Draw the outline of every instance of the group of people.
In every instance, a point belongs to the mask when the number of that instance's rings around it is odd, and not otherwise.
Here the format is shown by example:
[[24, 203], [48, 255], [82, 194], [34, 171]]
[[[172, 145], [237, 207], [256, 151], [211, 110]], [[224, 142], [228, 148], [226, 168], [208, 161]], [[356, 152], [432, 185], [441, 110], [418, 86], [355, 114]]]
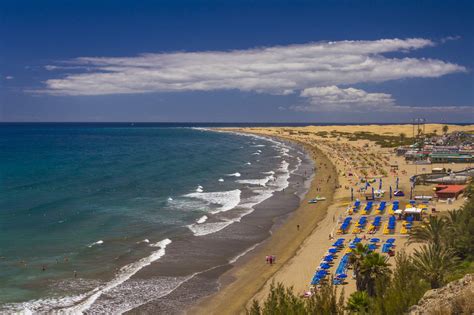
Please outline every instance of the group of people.
[[276, 256], [272, 255], [267, 255], [266, 258], [266, 263], [271, 265], [275, 263], [276, 263]]

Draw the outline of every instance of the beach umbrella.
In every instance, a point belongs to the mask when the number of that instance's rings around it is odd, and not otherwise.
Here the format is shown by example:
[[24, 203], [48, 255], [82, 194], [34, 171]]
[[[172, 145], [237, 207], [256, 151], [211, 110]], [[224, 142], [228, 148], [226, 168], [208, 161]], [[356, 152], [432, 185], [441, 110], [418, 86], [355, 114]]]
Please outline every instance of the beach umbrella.
[[316, 276], [321, 277], [325, 276], [326, 274], [327, 276], [327, 271], [325, 270], [319, 270], [316, 274]]
[[390, 186], [390, 190], [389, 197], [391, 201], [392, 198], [392, 186]]
[[340, 279], [342, 279], [347, 278], [347, 274], [338, 274], [336, 277]]
[[348, 246], [350, 247], [348, 248], [352, 249], [356, 248], [356, 244], [352, 244]]
[[319, 266], [323, 269], [329, 269], [331, 267], [328, 263], [324, 263]]
[[369, 250], [374, 250], [378, 247], [374, 244], [371, 244], [368, 246]]
[[335, 258], [331, 255], [328, 255], [324, 257], [324, 260], [327, 261], [331, 261]]
[[396, 181], [396, 186], [395, 190], [398, 190], [399, 184], [399, 179], [397, 176]]
[[396, 241], [395, 240], [394, 238], [390, 238], [389, 239], [388, 238], [386, 242], [388, 243], [392, 243]]
[[370, 242], [375, 243], [380, 242], [380, 239], [378, 238], [372, 238], [370, 241]]
[[335, 248], [331, 248], [327, 251], [330, 253], [337, 253], [337, 249]]

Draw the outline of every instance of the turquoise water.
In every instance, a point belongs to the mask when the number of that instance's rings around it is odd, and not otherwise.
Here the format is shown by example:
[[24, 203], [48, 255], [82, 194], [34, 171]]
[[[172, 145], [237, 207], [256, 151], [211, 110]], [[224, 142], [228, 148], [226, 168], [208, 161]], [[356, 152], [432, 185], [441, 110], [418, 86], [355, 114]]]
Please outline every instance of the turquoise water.
[[[111, 279], [118, 268], [147, 256], [152, 252], [151, 246], [142, 246], [188, 234], [207, 235], [226, 227], [228, 223], [216, 220], [211, 223], [204, 223], [209, 216], [226, 212], [244, 201], [243, 187], [255, 187], [255, 194], [247, 193], [248, 197], [264, 196], [257, 190], [272, 186], [276, 189], [283, 187], [282, 180], [271, 174], [282, 168], [284, 149], [266, 140], [225, 133], [212, 132], [188, 128], [118, 125], [54, 125], [42, 124], [38, 125], [0, 125], [0, 303], [22, 302], [56, 295], [61, 280], [74, 278], [74, 272], [81, 279]], [[81, 293], [81, 287], [62, 289]]]

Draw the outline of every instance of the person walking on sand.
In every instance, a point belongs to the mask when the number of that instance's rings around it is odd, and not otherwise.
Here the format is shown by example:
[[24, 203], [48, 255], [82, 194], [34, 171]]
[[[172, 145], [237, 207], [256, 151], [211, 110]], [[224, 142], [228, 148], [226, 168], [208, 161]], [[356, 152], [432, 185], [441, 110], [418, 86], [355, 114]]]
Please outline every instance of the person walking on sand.
[[273, 258], [270, 254], [269, 258], [269, 262], [271, 266], [273, 263]]
[[300, 229], [300, 225], [298, 223], [297, 225], [297, 231], [301, 230]]

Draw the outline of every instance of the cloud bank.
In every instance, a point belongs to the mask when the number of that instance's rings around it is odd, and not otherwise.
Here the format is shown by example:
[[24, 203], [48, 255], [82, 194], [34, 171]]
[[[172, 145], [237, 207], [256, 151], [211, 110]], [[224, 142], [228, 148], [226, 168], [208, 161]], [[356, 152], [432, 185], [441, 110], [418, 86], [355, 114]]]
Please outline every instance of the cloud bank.
[[[383, 107], [392, 106], [395, 102], [390, 94], [380, 93], [369, 93], [361, 89], [349, 88], [343, 89], [336, 86], [328, 86], [324, 87], [316, 87], [304, 89], [299, 96], [310, 98], [310, 104], [315, 105], [320, 109], [348, 109], [357, 110], [360, 106], [364, 109], [372, 107], [376, 109]], [[306, 106], [309, 110], [312, 107]], [[306, 107], [302, 107], [303, 111]]]
[[324, 87], [319, 87], [304, 89], [299, 95], [309, 99], [309, 102], [302, 105], [296, 105], [290, 106], [291, 110], [307, 112], [328, 112], [335, 111], [364, 112], [390, 112], [405, 113], [409, 112], [413, 113], [426, 111], [442, 113], [451, 112], [472, 112], [473, 106], [403, 106], [397, 105], [391, 94], [381, 93], [370, 93], [360, 89], [350, 88], [343, 89], [336, 86], [328, 86]]
[[393, 106], [394, 101], [391, 95], [382, 93], [368, 93], [360, 89], [338, 87], [360, 83], [377, 82], [409, 78], [436, 78], [447, 74], [467, 71], [463, 66], [435, 59], [400, 57], [388, 57], [383, 54], [397, 52], [406, 54], [413, 50], [432, 46], [436, 44], [428, 39], [415, 38], [411, 39], [385, 39], [369, 41], [348, 41], [324, 42], [230, 51], [188, 52], [161, 53], [119, 58], [99, 57], [83, 57], [68, 61], [65, 66], [47, 65], [47, 71], [62, 71], [69, 66], [76, 72], [45, 81], [45, 89], [41, 92], [56, 95], [102, 95], [128, 93], [176, 92], [193, 91], [236, 90], [282, 95], [297, 93], [302, 97], [307, 98], [312, 106], [343, 108], [354, 108], [363, 104], [367, 107], [382, 107]]

